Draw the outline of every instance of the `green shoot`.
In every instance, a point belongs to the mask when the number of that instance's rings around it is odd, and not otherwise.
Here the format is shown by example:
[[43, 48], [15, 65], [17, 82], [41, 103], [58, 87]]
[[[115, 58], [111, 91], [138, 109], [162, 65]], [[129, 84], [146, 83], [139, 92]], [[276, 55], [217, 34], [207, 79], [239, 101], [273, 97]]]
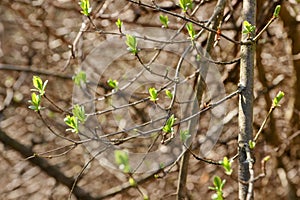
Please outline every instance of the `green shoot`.
[[284, 92], [280, 91], [279, 91], [275, 98], [273, 99], [273, 103], [272, 107], [278, 107], [281, 105], [279, 103], [284, 96], [285, 95]]
[[281, 6], [279, 5], [277, 5], [274, 11], [273, 16], [274, 18], [278, 18], [280, 12]]
[[124, 173], [129, 173], [131, 170], [131, 168], [129, 164], [129, 157], [127, 152], [120, 150], [116, 150], [114, 151], [115, 161], [116, 163], [119, 167]]
[[249, 141], [249, 146], [250, 148], [254, 148], [255, 147], [255, 143], [257, 140], [263, 129], [266, 124], [267, 121], [271, 114], [276, 108], [280, 106], [279, 102], [281, 101], [285, 94], [283, 93], [285, 92], [279, 91], [275, 98], [274, 97], [272, 105], [271, 107], [266, 118], [264, 120], [261, 126], [253, 140], [254, 141]]
[[162, 27], [164, 28], [168, 28], [169, 20], [168, 21], [168, 16], [160, 15], [159, 17], [161, 24], [162, 22]]
[[250, 149], [254, 149], [256, 145], [256, 142], [252, 140], [249, 140], [249, 147]]
[[230, 160], [226, 157], [224, 157], [222, 162], [221, 163], [221, 164], [225, 170], [225, 172], [227, 175], [231, 175], [233, 171], [232, 167], [231, 169], [231, 164], [232, 164]]
[[248, 21], [244, 21], [243, 24], [244, 29], [243, 32], [245, 34], [251, 34], [255, 32], [256, 28], [255, 26], [251, 25]]
[[66, 131], [70, 131], [74, 133], [78, 133], [79, 131], [79, 125], [78, 118], [74, 116], [67, 115], [64, 119], [65, 124], [69, 126], [71, 128], [66, 129]]
[[172, 114], [168, 119], [165, 125], [162, 130], [164, 131], [162, 132], [169, 133], [173, 133], [174, 131], [173, 125], [174, 125], [176, 118], [175, 119], [174, 114]]
[[116, 22], [116, 24], [119, 30], [119, 32], [121, 32], [121, 28], [123, 24], [123, 23], [120, 19], [119, 17]]
[[188, 31], [188, 33], [190, 37], [189, 37], [192, 42], [195, 38], [196, 34], [192, 23], [190, 22], [186, 24], [186, 27]]
[[92, 8], [90, 6], [89, 0], [81, 0], [79, 3], [82, 10], [81, 13], [88, 17], [89, 17], [92, 10]]
[[132, 54], [137, 55], [138, 51], [136, 37], [128, 34], [126, 36], [126, 45], [129, 47], [127, 48]]
[[108, 85], [112, 88], [116, 90], [118, 89], [118, 84], [119, 84], [117, 80], [113, 80], [110, 78], [107, 82]]
[[167, 97], [170, 99], [174, 98], [173, 97], [173, 94], [168, 90], [165, 91]]
[[47, 80], [43, 83], [42, 79], [38, 76], [33, 76], [33, 85], [35, 88], [36, 89], [31, 89], [31, 91], [34, 91], [39, 92], [39, 93], [42, 97], [45, 93], [45, 89], [48, 82], [48, 80]]
[[31, 103], [31, 106], [30, 104], [29, 109], [31, 109], [37, 112], [41, 110], [43, 108], [40, 106], [41, 100], [41, 95], [39, 94], [37, 95], [36, 93], [32, 93], [31, 98], [32, 99], [27, 102]]
[[183, 12], [187, 12], [188, 9], [192, 9], [193, 8], [193, 4], [192, 0], [179, 0], [179, 6], [182, 8]]
[[216, 193], [212, 195], [211, 199], [214, 200], [223, 200], [223, 188], [226, 182], [226, 180], [220, 180], [222, 179], [218, 176], [215, 176], [213, 181], [214, 187], [209, 187], [210, 190], [212, 190], [216, 191]]
[[73, 115], [78, 118], [78, 119], [80, 123], [84, 123], [86, 120], [86, 116], [84, 106], [75, 105], [72, 111]]
[[180, 138], [181, 142], [185, 143], [188, 139], [189, 138], [192, 136], [190, 135], [188, 130], [182, 131], [181, 129], [180, 134]]
[[265, 156], [263, 159], [264, 163], [265, 162], [269, 161], [271, 157], [269, 156]]
[[76, 75], [72, 77], [72, 79], [77, 86], [81, 86], [79, 85], [84, 84], [87, 82], [86, 73], [83, 71], [79, 71]]
[[130, 186], [135, 187], [137, 186], [137, 183], [134, 178], [130, 177], [129, 180], [129, 182]]
[[158, 94], [156, 89], [154, 88], [149, 88], [148, 92], [149, 90], [150, 100], [151, 101], [156, 102], [158, 99]]
[[165, 164], [164, 163], [160, 163], [159, 166], [160, 170], [161, 169], [165, 168]]

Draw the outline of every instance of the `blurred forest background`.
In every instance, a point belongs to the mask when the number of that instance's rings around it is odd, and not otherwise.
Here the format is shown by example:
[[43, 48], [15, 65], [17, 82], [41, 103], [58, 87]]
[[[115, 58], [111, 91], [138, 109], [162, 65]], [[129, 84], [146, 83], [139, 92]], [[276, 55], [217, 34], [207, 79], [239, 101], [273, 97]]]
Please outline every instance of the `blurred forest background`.
[[[80, 13], [80, 7], [77, 0], [1, 0], [0, 5], [0, 161], [0, 199], [6, 200], [19, 199], [67, 199], [74, 179], [91, 157], [85, 147], [80, 145], [66, 154], [51, 159], [45, 158], [39, 160], [35, 158], [27, 159], [35, 152], [45, 152], [65, 145], [66, 141], [59, 139], [49, 131], [37, 114], [28, 108], [32, 84], [32, 75], [39, 75], [44, 80], [48, 79], [47, 94], [60, 108], [69, 109], [72, 105], [73, 76], [76, 69], [92, 49], [96, 47], [109, 36], [95, 32], [88, 19]], [[255, 182], [255, 199], [300, 199], [300, 193], [300, 80], [300, 4], [293, 0], [279, 0], [269, 1], [257, 0], [257, 29], [261, 30], [272, 15], [276, 5], [282, 4], [280, 16], [263, 34], [256, 47], [256, 60], [254, 94], [254, 132], [256, 133], [272, 104], [272, 100], [279, 90], [286, 92], [281, 107], [274, 112], [266, 126], [254, 152], [256, 160], [255, 169], [256, 175], [261, 172], [261, 159], [270, 154], [271, 158], [266, 165], [266, 176]], [[84, 172], [75, 189], [77, 193], [72, 199], [143, 199], [138, 190], [129, 186], [127, 177], [122, 172], [101, 166], [97, 160], [93, 160]], [[159, 18], [160, 12], [137, 5], [125, 0], [91, 0], [92, 12], [91, 18], [99, 29], [107, 31], [118, 31], [115, 23], [118, 18], [122, 20], [127, 30], [142, 27], [162, 27]], [[230, 176], [226, 176], [221, 167], [202, 163], [191, 156], [187, 184], [189, 199], [209, 199], [213, 192], [207, 188], [212, 185], [213, 176], [218, 175], [227, 181], [224, 188], [224, 198], [229, 199], [237, 199], [237, 163], [233, 163], [235, 172]], [[238, 107], [238, 97], [233, 97], [228, 103], [228, 117], [220, 139], [208, 158], [219, 160], [226, 156], [233, 157], [236, 152], [238, 129], [237, 119]], [[140, 188], [152, 199], [174, 199], [177, 183], [178, 167], [174, 167], [170, 172], [161, 178], [156, 179], [152, 176], [141, 175], [138, 179]], [[221, 29], [222, 33], [239, 42], [241, 35], [241, 0], [227, 1]], [[218, 45], [212, 50], [211, 58], [220, 61], [228, 61], [239, 57], [240, 46], [221, 38]], [[239, 62], [227, 65], [218, 65], [228, 95], [235, 90], [239, 80]], [[48, 108], [43, 111], [49, 123], [67, 137], [76, 138], [76, 135], [65, 132], [66, 127], [63, 121], [64, 116], [50, 103], [46, 102], [43, 106]], [[195, 0], [195, 4], [202, 4], [194, 17], [197, 20], [205, 20], [212, 16], [217, 0]], [[182, 14], [177, 1], [156, 1], [159, 6], [175, 13]], [[182, 19], [169, 15], [169, 29], [177, 30], [183, 23]], [[72, 58], [70, 49], [84, 22], [86, 26], [77, 44], [75, 58]], [[205, 47], [207, 40], [206, 34], [197, 41]], [[151, 4], [151, 0], [144, 0], [145, 3]], [[195, 26], [197, 31], [201, 28]]]

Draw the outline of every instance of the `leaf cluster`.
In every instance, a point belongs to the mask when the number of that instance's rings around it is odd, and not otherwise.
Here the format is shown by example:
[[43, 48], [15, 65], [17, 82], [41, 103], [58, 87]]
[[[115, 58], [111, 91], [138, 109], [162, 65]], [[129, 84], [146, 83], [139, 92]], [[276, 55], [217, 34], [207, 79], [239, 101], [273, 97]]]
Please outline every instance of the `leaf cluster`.
[[[41, 104], [41, 100], [43, 95], [45, 95], [45, 91], [48, 81], [47, 79], [44, 83], [42, 80], [39, 76], [33, 76], [32, 82], [33, 82], [34, 89], [32, 89], [30, 90], [34, 92], [31, 95], [31, 100], [27, 101], [31, 104], [29, 107], [31, 109], [37, 112], [41, 110], [42, 109]], [[34, 93], [37, 92], [38, 92], [38, 94]]]
[[162, 130], [164, 131], [162, 132], [169, 133], [173, 133], [174, 131], [174, 130], [173, 126], [176, 120], [176, 117], [175, 119], [174, 114], [172, 114], [168, 119]]
[[187, 12], [188, 9], [192, 9], [193, 7], [193, 1], [191, 0], [179, 0], [179, 6], [182, 8], [183, 12]]
[[127, 152], [120, 150], [116, 150], [114, 151], [115, 161], [116, 163], [119, 167], [124, 173], [128, 173], [132, 170], [131, 169], [129, 162], [129, 157]]
[[128, 34], [126, 34], [126, 42], [125, 42], [128, 47], [127, 49], [134, 55], [137, 55], [138, 52], [137, 43], [136, 37]]
[[88, 17], [88, 15], [89, 17], [92, 10], [92, 8], [90, 6], [89, 0], [81, 0], [79, 3], [80, 6], [82, 10], [81, 13]]
[[219, 176], [215, 176], [213, 181], [214, 187], [209, 187], [210, 190], [212, 190], [216, 191], [216, 193], [212, 195], [211, 199], [216, 200], [223, 200], [223, 188], [226, 182], [225, 178], [223, 181]]

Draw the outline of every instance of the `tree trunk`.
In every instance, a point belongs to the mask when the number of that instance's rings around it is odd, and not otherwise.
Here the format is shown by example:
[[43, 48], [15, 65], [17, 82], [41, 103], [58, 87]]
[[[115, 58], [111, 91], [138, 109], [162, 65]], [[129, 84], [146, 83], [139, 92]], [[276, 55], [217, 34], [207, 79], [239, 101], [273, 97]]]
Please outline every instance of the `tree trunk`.
[[[241, 45], [241, 53], [240, 76], [240, 86], [245, 88], [240, 94], [239, 103], [239, 134], [238, 141], [239, 145], [238, 149], [239, 153], [239, 163], [238, 174], [240, 182], [239, 183], [239, 200], [245, 200], [248, 193], [248, 184], [246, 184], [250, 177], [249, 168], [249, 164], [250, 160], [247, 160], [247, 154], [246, 156], [247, 146], [250, 140], [251, 140], [253, 136], [252, 134], [253, 130], [252, 123], [253, 125], [253, 78], [254, 70], [255, 48], [255, 42], [249, 42], [251, 43]], [[254, 26], [256, 22], [255, 18], [256, 12], [256, 0], [243, 0], [243, 21], [247, 21]], [[246, 42], [249, 34], [242, 34], [242, 41]], [[253, 37], [254, 33], [250, 36]], [[250, 194], [252, 197], [254, 196]]]

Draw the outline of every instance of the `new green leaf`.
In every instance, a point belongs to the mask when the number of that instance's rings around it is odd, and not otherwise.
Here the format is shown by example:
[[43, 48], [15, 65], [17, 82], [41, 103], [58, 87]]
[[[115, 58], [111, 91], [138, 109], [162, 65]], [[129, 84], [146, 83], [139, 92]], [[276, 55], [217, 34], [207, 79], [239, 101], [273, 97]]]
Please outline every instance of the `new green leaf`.
[[119, 30], [121, 30], [121, 28], [123, 24], [123, 23], [120, 19], [119, 17], [116, 22], [116, 24]]
[[173, 126], [175, 122], [176, 118], [175, 119], [174, 114], [172, 114], [168, 119], [166, 122], [166, 123], [162, 130], [164, 131], [162, 132], [169, 133], [173, 133], [174, 131]]
[[136, 55], [138, 53], [137, 44], [136, 37], [128, 34], [126, 36], [126, 42], [125, 42], [128, 47], [127, 49], [133, 54]]
[[254, 149], [256, 145], [256, 142], [251, 140], [249, 140], [249, 147], [250, 149]]
[[129, 180], [130, 187], [131, 186], [133, 187], [137, 186], [137, 183], [134, 178], [130, 177]]
[[118, 88], [118, 84], [119, 84], [117, 80], [113, 80], [110, 78], [107, 82], [110, 87], [117, 90]]
[[75, 105], [72, 111], [73, 115], [78, 118], [79, 122], [84, 123], [86, 120], [86, 116], [84, 106]]
[[33, 76], [33, 86], [36, 88], [31, 90], [34, 91], [40, 92], [39, 93], [42, 97], [45, 93], [45, 89], [48, 82], [48, 80], [47, 80], [43, 83], [42, 79], [38, 76]]
[[160, 15], [159, 17], [161, 24], [162, 22], [162, 27], [164, 28], [168, 28], [169, 20], [168, 21], [168, 16]]
[[255, 32], [256, 27], [252, 25], [247, 21], [244, 21], [243, 24], [244, 29], [243, 32], [245, 34], [250, 34]]
[[154, 88], [149, 88], [148, 92], [149, 90], [150, 100], [151, 101], [156, 102], [158, 99], [158, 94], [156, 89]]
[[273, 106], [275, 107], [280, 106], [279, 103], [284, 96], [285, 95], [284, 92], [280, 91], [279, 91], [276, 96], [273, 100]]
[[187, 12], [188, 9], [192, 9], [193, 5], [193, 4], [192, 0], [179, 0], [179, 6], [182, 8], [183, 12]]
[[273, 16], [276, 18], [278, 18], [280, 12], [281, 6], [279, 5], [277, 5], [274, 11]]
[[194, 40], [196, 35], [193, 25], [190, 21], [189, 23], [186, 24], [186, 27], [188, 31], [188, 33], [190, 37], [188, 37], [192, 40]]
[[266, 162], [269, 161], [271, 157], [269, 156], [267, 156], [262, 159]]
[[227, 175], [231, 175], [231, 174], [233, 171], [231, 167], [231, 161], [226, 157], [224, 157], [222, 162], [221, 163], [221, 164], [225, 170], [225, 172]]
[[66, 131], [70, 131], [74, 133], [78, 133], [79, 131], [79, 125], [78, 118], [74, 116], [67, 115], [64, 119], [65, 124], [71, 128], [66, 129]]
[[190, 135], [188, 130], [182, 131], [181, 129], [180, 134], [180, 139], [183, 143], [187, 141], [187, 139], [191, 137], [191, 135]]
[[79, 3], [82, 10], [82, 11], [80, 12], [86, 16], [90, 16], [90, 14], [92, 10], [92, 8], [90, 6], [89, 0], [81, 0]]
[[115, 150], [114, 153], [116, 165], [117, 164], [121, 170], [123, 170], [124, 173], [129, 173], [131, 169], [131, 168], [129, 164], [129, 157], [127, 152], [120, 150]]
[[223, 200], [223, 188], [226, 182], [226, 180], [220, 180], [222, 179], [218, 176], [215, 176], [213, 181], [214, 187], [209, 187], [210, 190], [213, 190], [217, 192], [211, 196], [213, 197], [210, 197], [214, 200]]
[[41, 110], [41, 105], [40, 107], [41, 99], [41, 95], [39, 94], [37, 95], [36, 93], [32, 93], [31, 98], [31, 100], [29, 100], [29, 104], [30, 103], [32, 104], [28, 107], [31, 109], [37, 112], [37, 111]]
[[173, 97], [173, 94], [168, 90], [165, 91], [167, 97], [170, 99], [174, 98]]
[[80, 86], [81, 84], [85, 84], [87, 82], [86, 73], [83, 71], [79, 71], [76, 75], [72, 77], [73, 80], [76, 85]]

